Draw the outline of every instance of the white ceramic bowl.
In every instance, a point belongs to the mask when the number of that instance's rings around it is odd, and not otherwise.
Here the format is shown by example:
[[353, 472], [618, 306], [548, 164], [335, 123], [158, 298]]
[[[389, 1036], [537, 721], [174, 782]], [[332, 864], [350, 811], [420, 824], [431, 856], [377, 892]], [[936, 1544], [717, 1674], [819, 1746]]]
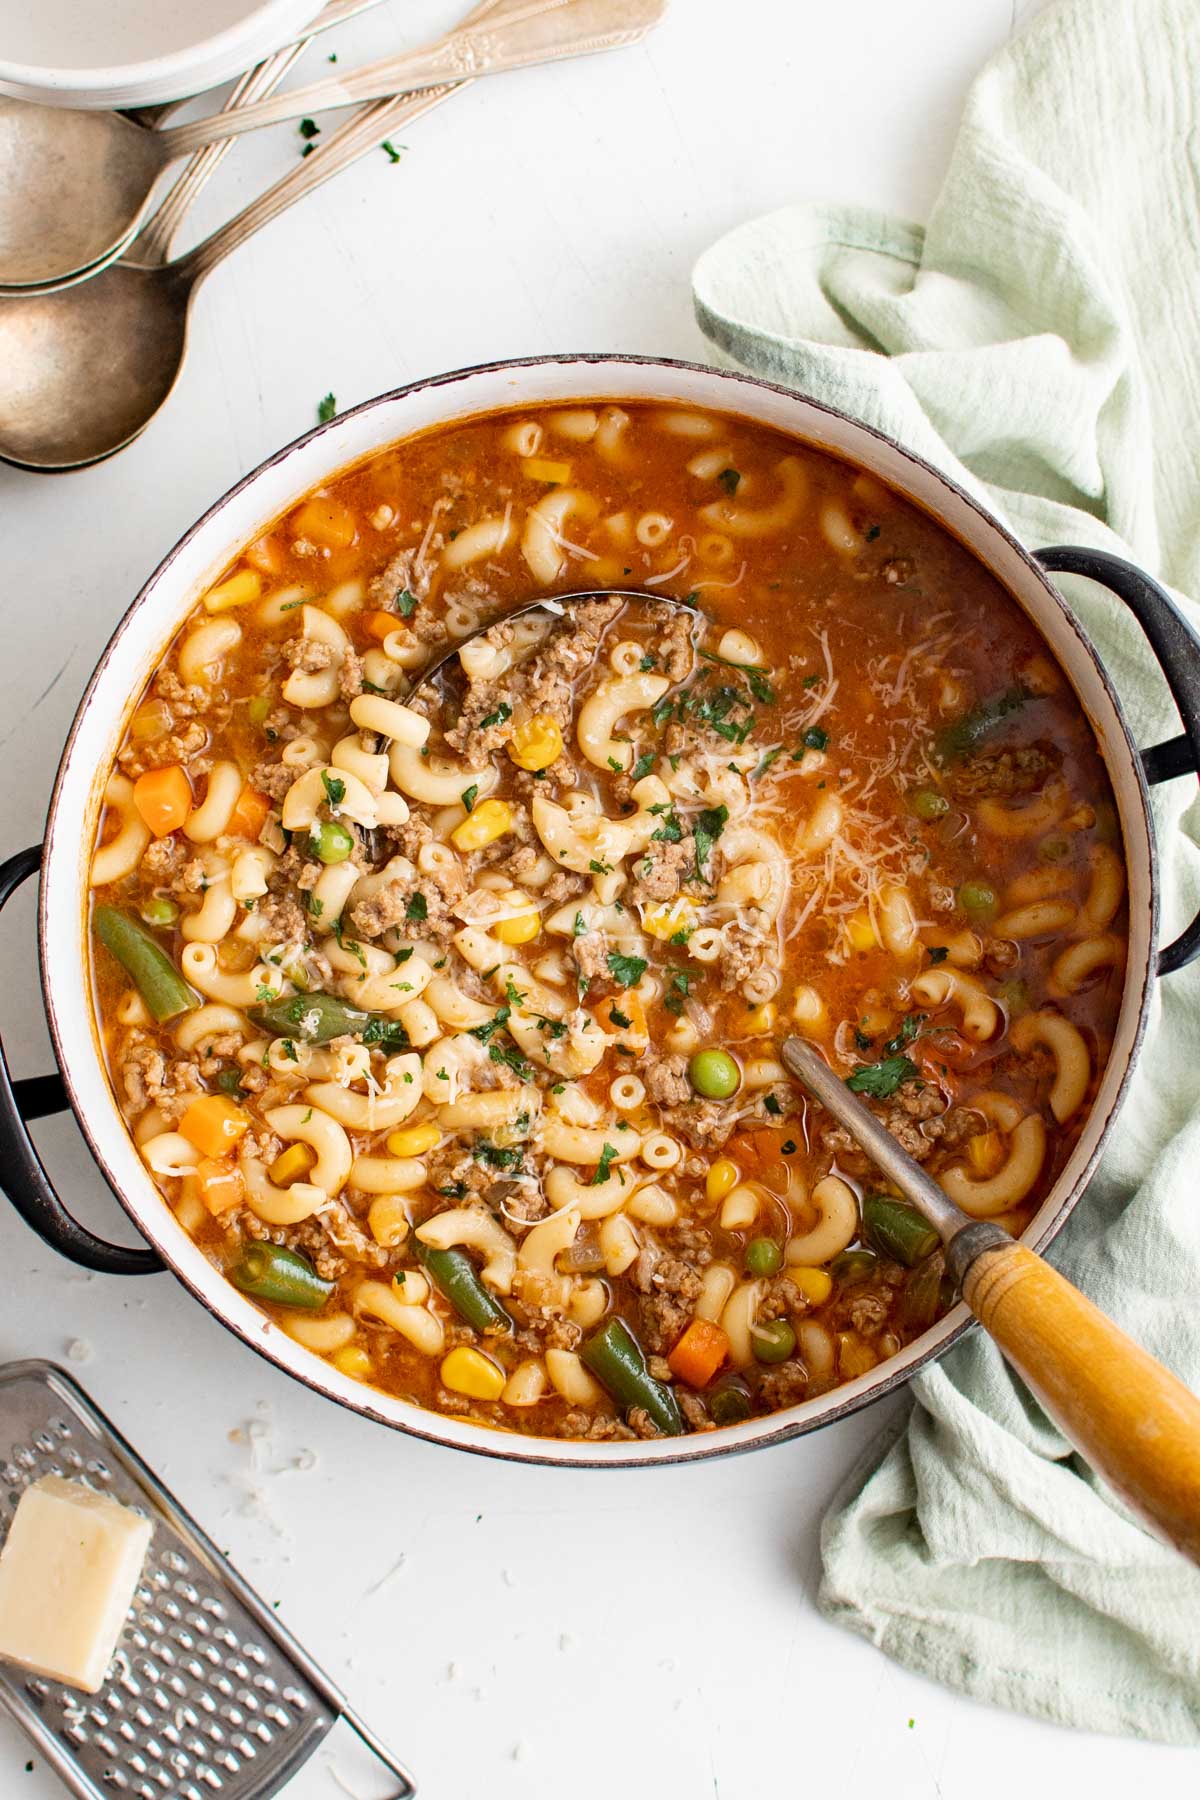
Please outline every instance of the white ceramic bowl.
[[158, 104], [200, 93], [240, 73], [299, 36], [321, 9], [323, 0], [0, 0], [0, 93], [20, 99], [69, 108], [112, 109]]

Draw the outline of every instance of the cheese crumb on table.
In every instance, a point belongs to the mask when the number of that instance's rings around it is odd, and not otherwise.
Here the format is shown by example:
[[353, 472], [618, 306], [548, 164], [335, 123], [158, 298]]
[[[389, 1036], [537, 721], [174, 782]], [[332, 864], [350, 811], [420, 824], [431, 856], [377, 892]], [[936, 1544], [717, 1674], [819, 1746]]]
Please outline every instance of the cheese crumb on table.
[[21, 1496], [0, 1559], [0, 1657], [74, 1688], [93, 1693], [101, 1689], [141, 1574], [153, 1525], [116, 1501], [81, 1484], [51, 1474], [30, 1485]]

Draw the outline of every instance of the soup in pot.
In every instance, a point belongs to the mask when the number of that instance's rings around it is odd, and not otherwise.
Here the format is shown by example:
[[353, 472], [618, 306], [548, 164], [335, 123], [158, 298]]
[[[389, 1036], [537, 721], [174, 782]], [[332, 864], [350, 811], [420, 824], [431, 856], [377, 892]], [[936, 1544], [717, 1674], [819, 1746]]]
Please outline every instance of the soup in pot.
[[[477, 418], [394, 445], [308, 495], [235, 559], [185, 620], [130, 719], [110, 777], [92, 867], [95, 995], [115, 1094], [163, 1199], [214, 1262], [300, 1343], [343, 1373], [429, 1408], [521, 1433], [608, 1440], [708, 1430], [791, 1406], [869, 1371], [926, 1331], [952, 1301], [937, 1237], [780, 1066], [781, 1039], [802, 1033], [965, 1210], [1019, 1233], [1069, 1157], [1108, 1055], [1122, 987], [1124, 874], [1115, 809], [1090, 725], [1038, 632], [962, 545], [870, 475], [740, 417], [602, 402]], [[528, 601], [580, 590], [588, 597], [519, 613]], [[421, 671], [463, 646], [427, 685]]]

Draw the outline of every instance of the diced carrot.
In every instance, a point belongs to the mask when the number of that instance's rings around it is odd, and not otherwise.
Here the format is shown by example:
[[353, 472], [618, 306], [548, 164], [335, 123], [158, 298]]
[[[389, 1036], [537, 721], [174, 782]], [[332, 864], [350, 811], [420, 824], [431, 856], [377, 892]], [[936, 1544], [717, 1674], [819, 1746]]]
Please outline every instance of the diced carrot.
[[227, 1163], [204, 1157], [197, 1166], [195, 1178], [200, 1199], [214, 1217], [218, 1217], [240, 1203], [244, 1196], [243, 1180], [239, 1171]]
[[219, 1159], [228, 1156], [251, 1125], [250, 1115], [230, 1098], [217, 1094], [204, 1094], [189, 1105], [179, 1122], [179, 1130], [206, 1158]]
[[782, 1132], [771, 1129], [738, 1131], [729, 1141], [725, 1148], [725, 1154], [733, 1158], [739, 1165], [744, 1175], [760, 1179], [764, 1168], [779, 1161], [784, 1140]]
[[354, 514], [341, 502], [329, 496], [315, 496], [302, 504], [288, 521], [290, 529], [296, 538], [305, 539], [321, 547], [333, 550], [344, 549], [353, 543], [358, 531]]
[[269, 796], [247, 784], [243, 788], [231, 813], [227, 829], [230, 834], [256, 840], [259, 835], [271, 809], [271, 801]]
[[648, 1029], [644, 1007], [640, 998], [634, 992], [626, 990], [607, 999], [592, 1008], [592, 1015], [602, 1031], [610, 1037], [616, 1034], [616, 1041], [636, 1050], [645, 1049], [648, 1041]]
[[365, 611], [361, 616], [363, 624], [369, 635], [381, 641], [397, 628], [401, 621], [396, 613], [380, 609]]
[[165, 837], [183, 826], [192, 805], [192, 789], [186, 773], [178, 764], [149, 771], [138, 777], [133, 788], [134, 804], [144, 823], [155, 837]]
[[674, 1375], [680, 1380], [697, 1389], [703, 1388], [713, 1379], [728, 1354], [730, 1339], [721, 1327], [703, 1318], [694, 1318], [667, 1356], [667, 1361]]

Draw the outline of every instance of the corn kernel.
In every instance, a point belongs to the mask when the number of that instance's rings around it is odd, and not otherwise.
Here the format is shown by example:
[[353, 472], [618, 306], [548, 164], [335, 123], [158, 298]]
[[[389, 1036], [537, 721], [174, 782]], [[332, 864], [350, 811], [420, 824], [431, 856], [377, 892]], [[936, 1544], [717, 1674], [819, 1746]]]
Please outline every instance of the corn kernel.
[[1004, 1159], [1003, 1142], [999, 1133], [993, 1129], [973, 1136], [967, 1141], [967, 1155], [973, 1169], [980, 1176], [989, 1176], [997, 1171]]
[[439, 1369], [443, 1384], [454, 1391], [479, 1400], [493, 1401], [499, 1398], [504, 1388], [506, 1377], [497, 1364], [476, 1349], [468, 1346], [458, 1346], [443, 1359]]
[[508, 746], [508, 753], [512, 761], [523, 770], [535, 772], [549, 767], [562, 753], [563, 741], [561, 730], [556, 719], [551, 714], [537, 713], [515, 727]]
[[258, 598], [262, 590], [262, 578], [256, 570], [243, 568], [211, 589], [205, 596], [205, 608], [210, 613], [218, 613], [244, 605]]
[[164, 701], [152, 700], [138, 707], [131, 719], [129, 728], [130, 736], [136, 740], [152, 739], [164, 736], [170, 731], [172, 716]]
[[369, 1379], [373, 1371], [373, 1366], [370, 1356], [361, 1346], [351, 1344], [338, 1349], [330, 1359], [332, 1365], [345, 1375], [353, 1379], [363, 1381]]
[[750, 1037], [768, 1035], [775, 1029], [777, 1009], [774, 1002], [768, 1002], [749, 1010], [745, 1016], [742, 1035]]
[[813, 1267], [787, 1266], [784, 1271], [787, 1277], [813, 1306], [820, 1306], [828, 1299], [833, 1287], [832, 1278], [826, 1270]]
[[706, 1198], [713, 1203], [723, 1199], [737, 1184], [740, 1178], [740, 1172], [735, 1162], [731, 1158], [724, 1157], [719, 1159], [710, 1166], [705, 1179]]
[[869, 912], [864, 909], [853, 913], [846, 922], [846, 932], [852, 948], [858, 952], [866, 952], [878, 947], [878, 939]]
[[537, 457], [529, 457], [523, 460], [523, 471], [532, 480], [562, 485], [570, 479], [571, 466], [568, 462]]
[[843, 1379], [849, 1381], [868, 1372], [875, 1366], [878, 1359], [873, 1348], [852, 1331], [838, 1334], [838, 1371]]
[[431, 1120], [391, 1132], [386, 1140], [388, 1151], [397, 1157], [413, 1157], [421, 1155], [436, 1147], [441, 1140], [442, 1132]]
[[643, 919], [643, 929], [649, 935], [661, 941], [668, 941], [681, 932], [689, 934], [695, 929], [698, 915], [696, 904], [685, 896], [679, 896], [669, 904], [652, 905], [646, 909]]
[[270, 1166], [270, 1178], [275, 1185], [285, 1186], [305, 1175], [316, 1160], [313, 1150], [306, 1143], [292, 1143]]
[[368, 1212], [368, 1226], [375, 1241], [386, 1248], [395, 1248], [407, 1238], [410, 1228], [403, 1194], [377, 1196], [371, 1203]]
[[524, 908], [512, 917], [501, 920], [493, 926], [493, 935], [501, 942], [510, 946], [523, 944], [536, 939], [541, 930], [541, 919], [536, 907], [526, 894], [514, 889], [503, 896], [504, 903], [516, 908]]
[[512, 829], [513, 817], [511, 810], [505, 802], [489, 799], [477, 804], [474, 810], [451, 832], [451, 840], [459, 850], [468, 851], [480, 848], [498, 839]]

